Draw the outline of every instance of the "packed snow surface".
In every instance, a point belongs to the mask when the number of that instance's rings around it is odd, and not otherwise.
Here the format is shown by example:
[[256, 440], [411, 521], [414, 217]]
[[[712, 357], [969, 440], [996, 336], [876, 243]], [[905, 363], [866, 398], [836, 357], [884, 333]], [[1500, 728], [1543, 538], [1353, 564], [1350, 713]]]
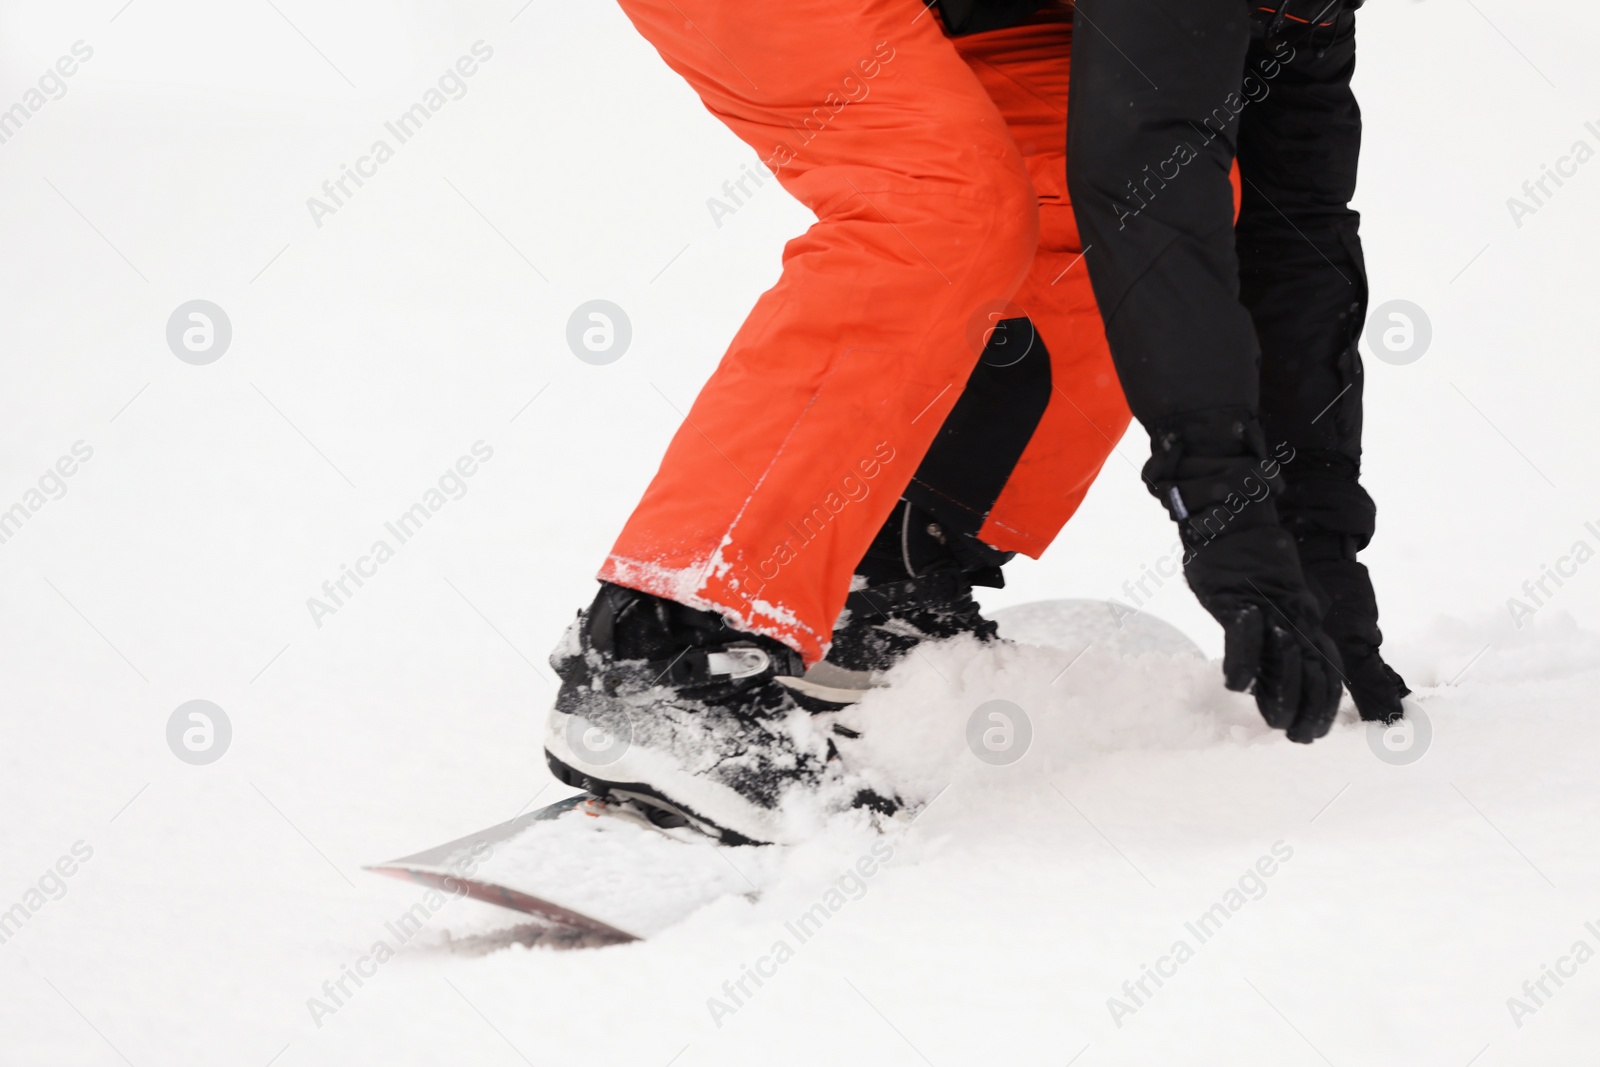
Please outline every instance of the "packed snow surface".
[[[1367, 124], [1360, 202], [1374, 307], [1404, 299], [1428, 316], [1431, 346], [1412, 363], [1367, 358], [1367, 482], [1381, 508], [1372, 566], [1391, 658], [1417, 691], [1412, 731], [1386, 735], [1346, 718], [1314, 746], [1291, 746], [1220, 685], [1218, 630], [1171, 575], [1172, 527], [1137, 479], [1146, 444], [1129, 434], [1071, 526], [1042, 562], [1017, 561], [985, 605], [1110, 596], [1177, 626], [1212, 659], [1119, 656], [1111, 649], [952, 646], [917, 657], [855, 713], [867, 731], [853, 753], [928, 802], [916, 821], [881, 837], [855, 824], [782, 854], [775, 868], [641, 943], [566, 952], [531, 935], [516, 914], [361, 871], [562, 797], [540, 760], [541, 717], [555, 690], [545, 662], [706, 374], [810, 217], [769, 180], [730, 215], [706, 208], [755, 156], [726, 133], [609, 4], [96, 0], [78, 4], [0, 3], [0, 112], [22, 100], [29, 117], [0, 146], [0, 279], [6, 352], [0, 454], [0, 555], [0, 1064], [56, 1067], [865, 1064], [1494, 1066], [1589, 1064], [1600, 1050], [1600, 482], [1590, 444], [1596, 395], [1593, 234], [1600, 231], [1600, 14], [1589, 4], [1366, 3], [1359, 83]], [[230, 347], [209, 365], [177, 359], [166, 334], [175, 309], [209, 300], [231, 321]], [[576, 358], [568, 320], [592, 299], [626, 309], [632, 344], [612, 363]], [[222, 709], [232, 733], [214, 763], [180, 760], [193, 720], [173, 713], [195, 699]], [[385, 127], [432, 93], [441, 106], [402, 144]], [[346, 166], [371, 172], [329, 200]], [[66, 55], [75, 73], [38, 89]]]

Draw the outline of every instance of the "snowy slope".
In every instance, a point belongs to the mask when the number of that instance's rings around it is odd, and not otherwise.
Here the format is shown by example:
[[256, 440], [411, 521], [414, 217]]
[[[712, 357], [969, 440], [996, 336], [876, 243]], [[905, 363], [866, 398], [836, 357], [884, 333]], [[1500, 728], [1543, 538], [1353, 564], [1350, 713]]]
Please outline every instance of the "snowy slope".
[[[873, 746], [938, 800], [803, 945], [787, 929], [881, 841], [847, 835], [800, 849], [759, 902], [733, 896], [649, 942], [583, 954], [513, 946], [515, 916], [449, 902], [401, 946], [388, 927], [423, 900], [419, 889], [359, 871], [559, 797], [539, 759], [539, 718], [554, 689], [544, 660], [689, 400], [808, 215], [771, 184], [718, 228], [704, 205], [752, 156], [713, 121], [610, 6], [350, 0], [334, 5], [95, 0], [74, 5], [0, 4], [0, 108], [9, 107], [81, 39], [94, 53], [0, 150], [0, 267], [7, 387], [0, 395], [0, 509], [40, 502], [0, 545], [0, 917], [0, 1063], [65, 1065], [667, 1063], [1526, 1064], [1590, 1063], [1600, 1039], [1600, 962], [1576, 963], [1576, 941], [1599, 951], [1600, 567], [1585, 560], [1517, 627], [1506, 605], [1583, 540], [1600, 549], [1600, 486], [1587, 440], [1600, 379], [1592, 317], [1600, 164], [1585, 164], [1518, 226], [1505, 203], [1600, 124], [1593, 9], [1473, 0], [1371, 0], [1363, 12], [1367, 154], [1361, 197], [1374, 301], [1411, 300], [1431, 318], [1433, 347], [1409, 366], [1370, 361], [1368, 477], [1383, 517], [1371, 555], [1391, 646], [1433, 727], [1425, 756], [1406, 766], [1381, 758], [1355, 722], [1308, 749], [1271, 738], [1208, 664], [1036, 650], [940, 652], [870, 704]], [[1170, 527], [1131, 474], [1143, 447], [1130, 437], [1051, 556], [1018, 565], [991, 607], [1061, 596], [1116, 597], [1169, 549]], [[492, 52], [434, 118], [319, 226], [306, 205], [481, 40]], [[1033, 746], [1012, 766], [980, 764], [962, 741], [975, 706], [1013, 700], [1034, 723]], [[576, 360], [564, 340], [569, 315], [592, 298], [621, 304], [633, 323], [632, 347], [607, 367]], [[211, 300], [232, 320], [232, 346], [210, 366], [175, 359], [164, 334], [175, 307]], [[233, 741], [217, 763], [186, 765], [167, 747], [168, 718], [194, 698], [225, 709]], [[329, 613], [307, 608], [430, 490], [445, 503]], [[1218, 634], [1182, 587], [1168, 583], [1147, 606], [1217, 654]], [[328, 1014], [307, 1006], [358, 964], [372, 973]], [[737, 1006], [726, 991], [749, 967], [775, 973]], [[1204, 944], [1188, 929], [1222, 904]]]

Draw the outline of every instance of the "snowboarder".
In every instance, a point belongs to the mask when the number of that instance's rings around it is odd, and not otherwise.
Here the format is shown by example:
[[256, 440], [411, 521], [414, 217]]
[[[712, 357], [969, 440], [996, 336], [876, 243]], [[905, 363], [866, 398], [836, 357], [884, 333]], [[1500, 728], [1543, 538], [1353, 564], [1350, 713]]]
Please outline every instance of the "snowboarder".
[[922, 636], [994, 635], [969, 595], [972, 581], [992, 581], [1008, 552], [1041, 553], [1075, 509], [1130, 418], [1114, 374], [1065, 187], [1066, 105], [1072, 23], [1065, 3], [949, 3], [938, 15], [912, 0], [799, 0], [759, 9], [718, 0], [621, 0], [625, 13], [706, 104], [819, 220], [785, 249], [783, 276], [757, 303], [669, 446], [660, 468], [602, 568], [600, 591], [551, 658], [562, 681], [545, 739], [553, 773], [574, 787], [646, 799], [732, 841], [799, 837], [827, 810], [895, 805], [837, 757], [838, 734], [806, 709], [829, 706], [844, 685], [802, 677], [834, 644], [837, 669], [878, 670]]
[[[1266, 721], [1303, 743], [1325, 735], [1335, 717], [1343, 681], [1365, 720], [1394, 721], [1408, 688], [1381, 657], [1376, 598], [1366, 569], [1356, 558], [1375, 532], [1375, 505], [1360, 483], [1363, 377], [1357, 342], [1366, 314], [1367, 289], [1353, 197], [1362, 122], [1352, 91], [1356, 0], [1079, 0], [1069, 127], [1069, 182], [1091, 275], [1126, 398], [1153, 441], [1144, 479], [1178, 524], [1187, 551], [1186, 576], [1195, 594], [1226, 630], [1224, 673], [1229, 689], [1251, 689]], [[1234, 224], [1228, 175], [1235, 158], [1243, 180], [1242, 206]]]
[[[843, 27], [882, 39], [812, 108], [796, 85], [818, 79], [757, 54], [768, 90], [758, 92], [738, 68], [746, 20], [707, 0], [690, 21], [665, 15], [645, 0], [624, 0], [629, 15], [820, 221], [787, 250], [785, 277], [760, 302], [702, 394], [601, 574], [603, 588], [552, 658], [563, 680], [547, 736], [547, 757], [556, 775], [573, 786], [649, 799], [731, 839], [771, 840], [807, 832], [781, 800], [795, 791], [821, 801], [806, 810], [895, 806], [837, 759], [836, 738], [807, 710], [836, 706], [924, 638], [995, 635], [970, 596], [973, 584], [999, 584], [999, 565], [1016, 550], [1037, 556], [1070, 516], [1130, 418], [1111, 369], [1063, 178], [1070, 7], [946, 2], [939, 10], [952, 39], [915, 28], [894, 36], [889, 4], [851, 12]], [[1267, 367], [1272, 452], [1245, 409], [1209, 412], [1215, 390], [1205, 374], [1159, 376], [1137, 362], [1122, 372], [1227, 438], [1215, 458], [1205, 442], [1146, 470], [1153, 487], [1198, 504], [1184, 531], [1191, 585], [1228, 629], [1227, 684], [1253, 690], [1268, 722], [1302, 742], [1324, 734], [1338, 703], [1341, 651], [1356, 666], [1349, 684], [1364, 717], [1393, 718], [1405, 687], [1377, 655], [1376, 606], [1355, 552], [1371, 534], [1337, 528], [1366, 497], [1347, 470], [1359, 452], [1359, 366], [1352, 342], [1364, 312], [1354, 301], [1331, 303], [1305, 250], [1285, 247], [1259, 207], [1240, 220], [1241, 257], [1263, 335], [1280, 357]], [[1303, 135], [1319, 98], [1303, 88], [1282, 117], [1256, 140]], [[1282, 87], [1304, 84], [1292, 50], [1260, 33]], [[1020, 289], [999, 288], [981, 268], [1030, 252]], [[794, 45], [840, 56], [839, 23], [822, 20]], [[1007, 212], [1037, 204], [1039, 235], [1028, 244]], [[1270, 145], [1239, 160], [1269, 181]], [[1302, 431], [1330, 412], [1336, 446]], [[1340, 380], [1317, 413], [1302, 410], [1332, 375]], [[1227, 184], [1232, 154], [1220, 158], [1225, 212], [1239, 201]], [[1307, 574], [1332, 610], [1312, 601]], [[1018, 153], [1029, 185], [1016, 186]], [[914, 144], [928, 157], [901, 157]]]

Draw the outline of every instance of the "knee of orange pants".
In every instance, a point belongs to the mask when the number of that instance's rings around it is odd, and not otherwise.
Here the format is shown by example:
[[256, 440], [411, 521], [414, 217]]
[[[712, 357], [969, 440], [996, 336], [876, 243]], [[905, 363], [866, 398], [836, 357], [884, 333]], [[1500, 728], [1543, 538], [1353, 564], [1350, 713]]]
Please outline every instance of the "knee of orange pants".
[[[857, 563], [893, 507], [957, 399], [980, 354], [991, 307], [1003, 304], [1027, 274], [1039, 239], [1036, 197], [1020, 166], [1006, 164], [968, 171], [961, 186], [918, 197], [872, 192], [825, 212], [813, 232], [791, 244], [784, 281], [791, 293], [767, 320], [759, 308], [736, 343], [690, 414], [694, 426], [684, 434], [685, 449], [702, 449], [706, 434], [739, 463], [767, 473], [756, 487], [728, 480], [727, 500], [706, 508], [707, 463], [682, 464], [696, 469], [695, 493], [647, 502], [641, 513], [694, 503], [692, 524], [711, 514], [728, 514], [727, 536], [708, 524], [694, 556], [714, 549], [718, 566], [702, 569], [696, 587], [647, 590], [723, 614], [742, 629], [775, 637], [798, 650], [809, 664], [823, 658]], [[841, 474], [886, 442], [896, 459], [876, 473], [871, 494], [838, 512], [825, 527], [796, 536], [795, 524], [815, 500], [827, 500]], [[802, 347], [774, 342], [794, 335], [776, 325], [793, 317], [799, 333], [818, 342], [818, 360], [857, 345], [874, 353], [831, 359], [819, 382], [805, 386], [791, 423], [778, 379], [803, 373], [800, 359], [776, 373], [770, 368], [776, 351], [800, 355]], [[884, 230], [874, 252], [895, 249], [889, 261], [860, 258], [857, 273], [838, 275], [816, 267], [838, 260], [853, 228]], [[731, 422], [748, 421], [749, 382], [764, 380], [761, 427], [745, 427], [744, 434], [782, 436], [773, 450], [745, 446]], [[631, 525], [613, 556], [639, 557], [661, 529], [654, 519]], [[723, 377], [746, 391], [737, 405], [724, 393]], [[660, 481], [676, 480], [677, 463], [664, 463]], [[672, 522], [679, 545], [685, 523]], [[639, 583], [634, 571], [623, 584]]]
[[[987, 305], [1006, 300], [1030, 268], [1039, 236], [1036, 197], [1014, 151], [995, 153], [990, 166], [968, 168], [959, 184], [945, 180], [921, 195], [905, 193], [916, 185], [884, 170], [858, 170], [848, 185], [837, 167], [832, 178], [847, 192], [816, 208], [820, 222], [786, 248], [784, 277], [758, 304], [695, 403], [650, 487], [616, 543], [600, 577], [724, 615], [742, 630], [777, 637], [813, 663], [824, 655], [857, 563], [887, 517], [977, 362]], [[877, 453], [881, 441], [894, 458], [870, 474], [872, 490], [813, 526], [803, 522], [818, 501], [829, 501], [860, 459]]]
[[[939, 425], [981, 355], [988, 330], [1012, 296], [1024, 285], [1039, 250], [1042, 222], [1038, 196], [1019, 153], [993, 154], [961, 175], [959, 184], [944, 180], [936, 191], [916, 188], [895, 198], [913, 221], [893, 220], [908, 242], [900, 250], [912, 264], [923, 247], [925, 259], [937, 270], [938, 282], [917, 287], [906, 325], [926, 338], [908, 354], [922, 374], [954, 385], [916, 424], [923, 436], [908, 441], [919, 456], [931, 442]], [[923, 242], [920, 233], [935, 232], [933, 241]], [[857, 284], [873, 285], [873, 278], [856, 279]], [[909, 244], [922, 246], [915, 253]]]
[[[855, 381], [851, 388], [884, 393], [883, 426], [860, 428], [874, 440], [888, 439], [904, 458], [879, 476], [878, 491], [836, 526], [839, 541], [832, 552], [809, 552], [805, 570], [792, 573], [809, 587], [784, 589], [776, 602], [815, 633], [797, 627], [777, 636], [798, 648], [808, 661], [822, 656], [844, 602], [855, 566], [899, 498], [959, 396], [978, 361], [995, 314], [1025, 281], [1037, 255], [1041, 224], [1038, 196], [1019, 155], [1006, 137], [1006, 151], [993, 154], [982, 166], [968, 167], [959, 184], [941, 181], [937, 190], [869, 197], [877, 209], [858, 204], [845, 211], [877, 219], [879, 212], [895, 225], [890, 245], [911, 274], [890, 263], [867, 267], [865, 275], [836, 281], [855, 288], [873, 288], [887, 275], [921, 279], [904, 292], [912, 298], [896, 309], [903, 321], [888, 331], [881, 319], [868, 329], [835, 318], [836, 343], [885, 344], [883, 354], [899, 362], [902, 370]], [[826, 460], [819, 451], [814, 459], [826, 470], [860, 451], [843, 428], [829, 443], [837, 454]], [[924, 241], [926, 230], [937, 230], [936, 239]], [[732, 549], [746, 539], [736, 533]], [[923, 259], [938, 273], [931, 276]]]
[[[818, 222], [785, 248], [783, 277], [757, 304], [698, 398], [600, 577], [723, 614], [744, 630], [778, 637], [813, 661], [821, 656], [848, 591], [850, 576], [977, 363], [988, 306], [1008, 299], [1027, 273], [1039, 238], [1036, 192], [1004, 119], [950, 44], [915, 4], [809, 2], [779, 8], [788, 35], [781, 49], [771, 40], [779, 14], [692, 0], [626, 0], [628, 15], [699, 92], [710, 110], [751, 147]], [[878, 22], [893, 29], [868, 93], [814, 122], [807, 103], [832, 91], [830, 71], [856, 59], [856, 40], [876, 40]], [[903, 458], [884, 464], [870, 495], [810, 527], [803, 521], [815, 502], [836, 500], [838, 483], [881, 441]], [[731, 79], [721, 67], [744, 60], [748, 42], [760, 42], [761, 90]]]
[[[937, 318], [956, 304], [969, 313], [981, 302], [1008, 298], [1023, 282], [1042, 237], [1038, 196], [1020, 153], [1005, 131], [951, 123], [943, 133], [968, 143], [958, 154], [943, 150], [947, 158], [931, 164], [900, 146], [894, 159], [862, 158], [803, 168], [797, 174], [781, 167], [778, 177], [788, 191], [817, 214], [819, 222], [785, 249], [786, 272], [795, 256], [819, 252], [864, 252], [875, 262], [829, 263], [827, 269], [843, 265], [860, 273], [829, 272], [836, 283], [864, 295], [908, 288], [914, 290], [916, 313], [900, 323], [883, 323], [888, 333], [919, 333], [936, 328]], [[835, 307], [831, 320], [847, 331], [854, 303]], [[929, 133], [913, 139], [913, 147], [939, 153], [939, 139]], [[822, 279], [806, 275], [804, 284], [815, 285]], [[861, 309], [861, 318], [873, 321], [870, 309]], [[937, 276], [921, 277], [930, 266]], [[939, 358], [937, 353], [923, 352], [923, 358]]]
[[[985, 217], [973, 218], [971, 225], [982, 252], [980, 258], [992, 272], [992, 276], [974, 282], [981, 303], [1008, 300], [1023, 283], [1032, 267], [1039, 248], [1042, 222], [1038, 196], [1025, 170], [1013, 174], [997, 167], [993, 173], [977, 177], [994, 204]], [[981, 351], [969, 352], [973, 364]]]

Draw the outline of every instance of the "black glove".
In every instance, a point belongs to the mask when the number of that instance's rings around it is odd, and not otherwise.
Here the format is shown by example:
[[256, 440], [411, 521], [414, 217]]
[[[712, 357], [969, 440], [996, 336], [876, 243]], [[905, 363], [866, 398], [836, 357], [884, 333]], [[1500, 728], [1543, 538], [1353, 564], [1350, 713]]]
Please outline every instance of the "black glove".
[[1383, 659], [1379, 652], [1382, 636], [1377, 624], [1378, 612], [1375, 595], [1366, 567], [1353, 559], [1334, 558], [1308, 559], [1302, 543], [1302, 563], [1311, 589], [1324, 606], [1323, 628], [1338, 648], [1344, 666], [1345, 682], [1363, 720], [1391, 723], [1403, 718], [1401, 699], [1411, 692], [1404, 681]]
[[1177, 522], [1185, 549], [1185, 576], [1200, 602], [1225, 630], [1224, 676], [1229, 690], [1251, 691], [1265, 720], [1272, 728], [1285, 730], [1290, 740], [1306, 744], [1327, 734], [1337, 714], [1344, 673], [1337, 648], [1323, 629], [1320, 606], [1307, 585], [1294, 537], [1280, 525], [1274, 495], [1283, 492], [1280, 458], [1268, 454], [1258, 421], [1243, 409], [1207, 409], [1175, 418], [1167, 425], [1152, 428], [1152, 457], [1144, 472], [1147, 484]]
[[1292, 538], [1278, 526], [1262, 526], [1223, 535], [1194, 551], [1185, 565], [1185, 576], [1201, 604], [1225, 630], [1224, 676], [1227, 689], [1251, 692], [1268, 726], [1286, 731], [1289, 740], [1306, 744], [1327, 734], [1338, 712], [1343, 672], [1339, 651], [1322, 627], [1317, 604], [1306, 585]]
[[1366, 567], [1357, 561], [1357, 552], [1369, 542], [1375, 529], [1376, 507], [1360, 484], [1356, 462], [1338, 453], [1304, 450], [1283, 468], [1287, 487], [1279, 505], [1284, 525], [1295, 537], [1308, 585], [1320, 603], [1324, 630], [1338, 647], [1344, 666], [1346, 684], [1363, 720], [1391, 723], [1403, 717], [1401, 699], [1411, 692], [1401, 677], [1385, 663], [1378, 651], [1382, 641], [1375, 593]]

